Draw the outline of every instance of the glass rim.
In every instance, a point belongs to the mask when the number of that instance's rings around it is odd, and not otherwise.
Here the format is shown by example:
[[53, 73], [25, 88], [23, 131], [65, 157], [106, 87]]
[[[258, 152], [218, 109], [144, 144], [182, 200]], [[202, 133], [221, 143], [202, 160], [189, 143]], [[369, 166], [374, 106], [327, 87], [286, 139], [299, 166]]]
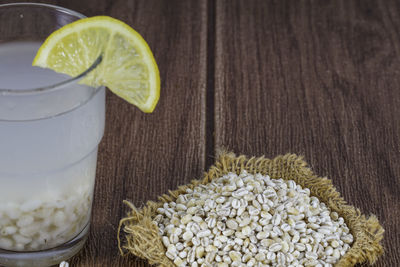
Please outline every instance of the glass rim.
[[[35, 94], [55, 91], [65, 87], [66, 86], [77, 82], [86, 76], [101, 63], [102, 59], [102, 55], [100, 55], [92, 64], [91, 66], [80, 74], [74, 77], [71, 77], [60, 82], [54, 83], [49, 85], [38, 87], [22, 89], [8, 89], [2, 88], [0, 83], [0, 96], [9, 96], [13, 95], [15, 96], [20, 95]], [[80, 13], [67, 8], [61, 7], [56, 5], [40, 3], [21, 2], [19, 3], [10, 3], [0, 4], [0, 9], [7, 7], [40, 7], [53, 9], [59, 12], [63, 12], [76, 17], [80, 19], [86, 18], [86, 16]]]

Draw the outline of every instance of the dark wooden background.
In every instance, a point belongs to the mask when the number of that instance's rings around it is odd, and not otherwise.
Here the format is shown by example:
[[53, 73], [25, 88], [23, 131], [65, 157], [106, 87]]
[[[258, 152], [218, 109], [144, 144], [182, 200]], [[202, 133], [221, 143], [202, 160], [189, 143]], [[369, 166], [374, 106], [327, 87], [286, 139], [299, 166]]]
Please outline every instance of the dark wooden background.
[[154, 113], [145, 114], [111, 94], [107, 95], [107, 125], [104, 138], [100, 146], [92, 225], [89, 240], [84, 250], [69, 262], [73, 266], [147, 266], [145, 262], [134, 257], [122, 257], [118, 254], [116, 235], [118, 222], [128, 210], [121, 202], [126, 198], [139, 206], [165, 192], [202, 175], [214, 161], [216, 150], [223, 147], [238, 154], [273, 157], [279, 154], [290, 152], [302, 155], [316, 173], [330, 178], [349, 203], [358, 207], [366, 214], [376, 214], [386, 230], [384, 244], [386, 252], [375, 266], [400, 266], [400, 123], [400, 1], [243, 1], [145, 0], [141, 1], [111, 0], [48, 0], [39, 2], [52, 3], [78, 11], [88, 16], [107, 15], [123, 20], [141, 33], [148, 42], [159, 65], [162, 81], [160, 101]]

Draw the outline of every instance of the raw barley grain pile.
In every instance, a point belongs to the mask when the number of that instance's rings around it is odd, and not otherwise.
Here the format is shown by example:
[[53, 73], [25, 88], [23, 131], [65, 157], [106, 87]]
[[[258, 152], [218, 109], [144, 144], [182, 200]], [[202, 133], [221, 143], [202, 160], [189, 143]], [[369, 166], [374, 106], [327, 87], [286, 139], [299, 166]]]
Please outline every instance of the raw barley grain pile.
[[230, 173], [206, 185], [202, 185], [186, 190], [186, 194], [179, 195], [175, 202], [164, 203], [163, 207], [157, 209], [158, 215], [153, 219], [158, 227], [163, 243], [167, 250], [166, 255], [177, 266], [328, 266], [333, 266], [338, 260], [349, 248], [354, 239], [343, 219], [335, 212], [330, 212], [326, 205], [310, 195], [310, 190], [297, 185], [293, 180], [272, 179], [267, 175], [257, 174], [253, 175], [244, 171], [239, 175]]
[[375, 215], [364, 216], [360, 210], [347, 204], [333, 185], [331, 179], [316, 176], [302, 158], [294, 154], [281, 155], [273, 158], [237, 156], [232, 153], [221, 152], [215, 163], [200, 180], [195, 180], [159, 197], [157, 202], [149, 201], [140, 210], [128, 201], [123, 202], [130, 207], [127, 215], [120, 220], [117, 237], [120, 251], [122, 255], [132, 254], [147, 260], [150, 264], [161, 267], [188, 266], [318, 266], [352, 267], [359, 263], [368, 262], [372, 264], [385, 252], [381, 244], [384, 234], [384, 230]]

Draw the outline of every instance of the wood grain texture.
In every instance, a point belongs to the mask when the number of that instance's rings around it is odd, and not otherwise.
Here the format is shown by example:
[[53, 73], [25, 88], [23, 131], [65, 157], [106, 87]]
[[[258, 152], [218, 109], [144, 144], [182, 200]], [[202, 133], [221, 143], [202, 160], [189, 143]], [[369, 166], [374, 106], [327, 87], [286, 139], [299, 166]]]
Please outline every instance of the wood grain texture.
[[99, 165], [93, 215], [93, 226], [88, 244], [80, 256], [71, 261], [72, 266], [147, 266], [147, 264], [133, 257], [120, 257], [117, 249], [116, 236], [118, 223], [128, 209], [121, 204], [124, 199], [128, 199], [138, 206], [142, 205], [148, 200], [156, 200], [157, 196], [164, 193], [201, 175], [205, 167], [205, 117], [206, 49], [206, 7], [201, 2], [187, 1], [127, 1], [122, 0], [109, 2], [104, 13], [125, 21], [142, 34], [154, 53], [159, 67], [162, 80], [160, 101], [154, 113], [145, 114], [111, 94], [108, 95], [106, 132], [99, 153]]
[[376, 214], [386, 230], [384, 242], [386, 253], [375, 266], [399, 266], [400, 233], [400, 159], [399, 146], [400, 130], [398, 118], [400, 114], [400, 53], [399, 46], [400, 10], [398, 2], [392, 1], [244, 1], [216, 1], [215, 84], [215, 139], [216, 147], [224, 147], [235, 152], [250, 155], [265, 155], [269, 157], [290, 152], [303, 155], [317, 174], [331, 178], [338, 189], [349, 203], [358, 207], [366, 214]]

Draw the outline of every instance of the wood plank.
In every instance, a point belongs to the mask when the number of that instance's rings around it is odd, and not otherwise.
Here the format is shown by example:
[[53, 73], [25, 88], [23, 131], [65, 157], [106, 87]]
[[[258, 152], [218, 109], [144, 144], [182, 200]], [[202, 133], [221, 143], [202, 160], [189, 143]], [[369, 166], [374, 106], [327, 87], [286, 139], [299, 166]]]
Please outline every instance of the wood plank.
[[157, 196], [202, 175], [205, 165], [205, 94], [206, 72], [206, 7], [203, 2], [187, 1], [128, 1], [121, 0], [109, 2], [105, 13], [125, 21], [141, 33], [152, 49], [159, 65], [162, 81], [160, 103], [153, 114], [145, 114], [114, 96], [108, 94], [107, 126], [105, 136], [101, 146], [93, 218], [94, 224], [87, 247], [83, 252], [83, 256], [72, 262], [72, 266], [148, 266], [144, 262], [132, 257], [123, 258], [118, 255], [116, 239], [116, 232], [119, 219], [125, 215], [127, 208], [122, 206], [122, 200], [128, 199], [138, 206], [142, 205], [148, 200], [155, 200]]
[[138, 31], [148, 43], [154, 54], [159, 67], [162, 81], [160, 101], [153, 114], [144, 114], [134, 107], [108, 92], [107, 97], [106, 128], [104, 137], [100, 145], [92, 220], [92, 226], [87, 244], [80, 254], [69, 261], [71, 266], [148, 266], [145, 262], [132, 256], [120, 257], [116, 238], [118, 223], [128, 210], [121, 202], [126, 198], [139, 207], [149, 200], [156, 200], [157, 196], [201, 176], [205, 168], [205, 134], [206, 117], [205, 113], [207, 48], [206, 37], [207, 27], [206, 23], [207, 7], [205, 2], [191, 1], [161, 1], [153, 0], [139, 1], [109, 0], [97, 1], [61, 0], [57, 1], [41, 0], [36, 2], [55, 4], [75, 10], [88, 16], [101, 15], [109, 15], [124, 21]]
[[360, 208], [366, 214], [375, 213], [387, 231], [384, 243], [386, 253], [375, 266], [399, 266], [400, 233], [400, 145], [400, 126], [398, 120], [400, 113], [400, 51], [399, 47], [400, 5], [393, 1], [328, 1], [217, 1], [216, 7], [215, 86], [215, 147], [224, 147], [235, 152], [250, 155], [265, 155], [269, 157], [290, 152], [303, 155], [317, 174], [330, 177], [348, 202]]

